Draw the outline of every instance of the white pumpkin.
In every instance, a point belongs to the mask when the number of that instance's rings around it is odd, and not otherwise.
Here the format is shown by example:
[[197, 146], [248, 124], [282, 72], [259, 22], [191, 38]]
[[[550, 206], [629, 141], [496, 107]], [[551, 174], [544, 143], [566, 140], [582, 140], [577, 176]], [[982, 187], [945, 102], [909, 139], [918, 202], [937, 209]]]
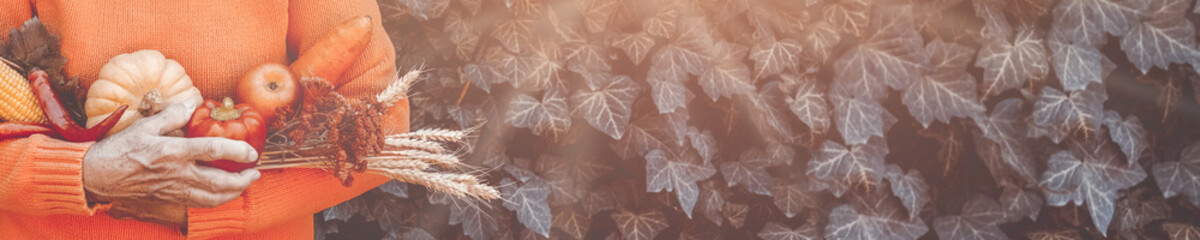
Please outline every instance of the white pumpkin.
[[[90, 86], [84, 106], [87, 117], [87, 126], [91, 127], [97, 124], [111, 114], [121, 105], [130, 105], [129, 110], [125, 112], [120, 120], [108, 134], [116, 133], [126, 128], [135, 121], [153, 114], [146, 109], [157, 109], [177, 103], [193, 102], [197, 105], [203, 101], [200, 91], [196, 88], [182, 66], [174, 60], [168, 59], [157, 50], [140, 50], [135, 52], [115, 56], [101, 68], [97, 80]], [[155, 89], [162, 101], [143, 101], [148, 94]], [[143, 106], [143, 104], [154, 104], [155, 106]]]

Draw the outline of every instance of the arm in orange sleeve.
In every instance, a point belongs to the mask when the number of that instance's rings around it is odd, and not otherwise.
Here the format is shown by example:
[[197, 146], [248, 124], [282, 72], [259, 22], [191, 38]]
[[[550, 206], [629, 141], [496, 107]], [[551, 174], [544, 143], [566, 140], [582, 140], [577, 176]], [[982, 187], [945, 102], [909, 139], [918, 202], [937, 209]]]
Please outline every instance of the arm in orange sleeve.
[[[210, 209], [188, 209], [188, 235], [192, 238], [199, 238], [256, 232], [271, 226], [311, 215], [357, 196], [384, 183], [390, 179], [374, 174], [356, 174], [352, 186], [346, 187], [330, 174], [318, 169], [286, 169], [263, 172], [263, 176], [249, 187], [242, 196], [226, 204]], [[292, 0], [289, 7], [289, 22], [288, 43], [290, 52], [302, 52], [325, 33], [342, 21], [352, 16], [371, 15], [375, 26], [370, 42], [363, 54], [344, 74], [342, 78], [353, 79], [337, 90], [348, 97], [372, 96], [382, 91], [395, 75], [395, 52], [388, 36], [382, 26], [379, 8], [374, 0], [335, 1], [317, 0]], [[404, 125], [389, 130], [407, 131], [407, 101], [395, 105], [403, 108]]]
[[[41, 135], [36, 135], [28, 138], [0, 140], [0, 211], [39, 215], [62, 214], [91, 215], [96, 211], [87, 204], [82, 182], [82, 160], [92, 143], [72, 143], [54, 139]], [[34, 16], [29, 0], [0, 0], [0, 17], [0, 43], [7, 42], [9, 29], [18, 27]]]

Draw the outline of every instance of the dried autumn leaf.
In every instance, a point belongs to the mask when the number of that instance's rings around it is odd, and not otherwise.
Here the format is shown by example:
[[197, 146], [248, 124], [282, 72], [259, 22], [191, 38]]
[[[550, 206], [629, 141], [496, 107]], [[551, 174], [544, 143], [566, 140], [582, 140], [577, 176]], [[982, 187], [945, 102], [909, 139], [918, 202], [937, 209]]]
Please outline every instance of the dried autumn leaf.
[[601, 88], [589, 91], [585, 90], [576, 92], [570, 99], [573, 107], [573, 113], [582, 118], [595, 128], [617, 140], [621, 139], [629, 122], [633, 102], [641, 92], [642, 87], [628, 78], [613, 78]]
[[871, 26], [878, 31], [863, 39], [860, 45], [849, 50], [835, 62], [835, 86], [839, 91], [864, 96], [870, 99], [883, 99], [886, 95], [886, 86], [899, 90], [904, 89], [921, 76], [921, 69], [928, 61], [928, 55], [924, 49], [924, 41], [914, 26], [911, 7], [878, 7], [873, 10]]
[[699, 190], [696, 182], [710, 177], [717, 172], [711, 165], [703, 164], [696, 155], [689, 152], [671, 155], [661, 150], [654, 150], [645, 155], [646, 160], [647, 192], [654, 192], [673, 191], [688, 217], [691, 218], [693, 209], [699, 197]]
[[1146, 14], [1147, 1], [1141, 0], [1062, 0], [1054, 9], [1052, 30], [1058, 34], [1062, 34], [1079, 43], [1090, 46], [1102, 45], [1106, 39], [1105, 33], [1117, 36], [1123, 36], [1132, 26], [1136, 24], [1142, 15]]
[[962, 211], [960, 215], [945, 216], [935, 218], [934, 223], [934, 227], [940, 239], [970, 239], [975, 240], [1008, 239], [1006, 235], [1000, 229], [998, 225], [1002, 220], [1004, 214], [1003, 210], [995, 200], [981, 195], [976, 195], [965, 203], [962, 207]]
[[801, 226], [795, 228], [791, 228], [786, 225], [776, 222], [769, 222], [758, 232], [757, 236], [766, 240], [811, 240], [818, 239], [821, 237], [817, 228], [814, 222], [810, 221]]
[[1180, 154], [1180, 159], [1177, 161], [1165, 161], [1154, 164], [1152, 168], [1152, 172], [1156, 182], [1163, 193], [1163, 198], [1170, 198], [1179, 195], [1183, 195], [1195, 206], [1200, 206], [1200, 182], [1194, 179], [1200, 179], [1200, 141], [1197, 141], [1184, 148]]
[[981, 88], [985, 97], [997, 95], [1002, 92], [1020, 87], [1031, 79], [1041, 79], [1050, 71], [1044, 37], [1036, 29], [1026, 28], [1019, 31], [1014, 39], [1010, 43], [1006, 40], [997, 40], [991, 41], [981, 50], [976, 59], [975, 66], [984, 69], [983, 82]]
[[532, 96], [521, 94], [515, 97], [509, 104], [509, 108], [506, 119], [511, 122], [514, 127], [531, 129], [535, 135], [551, 137], [555, 139], [570, 127], [571, 121], [565, 95], [561, 90], [552, 89], [544, 93], [540, 101]]
[[624, 239], [635, 240], [651, 240], [655, 238], [659, 232], [668, 227], [666, 216], [662, 212], [655, 210], [637, 213], [627, 210], [619, 210], [611, 215], [621, 233]]
[[903, 93], [902, 102], [907, 106], [911, 115], [926, 128], [935, 120], [949, 124], [952, 117], [970, 117], [981, 114], [986, 110], [980, 102], [976, 93], [975, 78], [966, 72], [966, 66], [974, 54], [974, 49], [952, 43], [936, 40], [926, 45], [925, 50], [929, 55], [929, 64], [923, 77], [916, 79]]
[[1040, 96], [1035, 103], [1032, 115], [1034, 123], [1039, 126], [1060, 128], [1070, 131], [1081, 131], [1085, 133], [1093, 133], [1099, 131], [1103, 117], [1103, 103], [1109, 98], [1102, 84], [1090, 84], [1086, 89], [1078, 91], [1072, 91], [1069, 95], [1050, 87], [1043, 87]]

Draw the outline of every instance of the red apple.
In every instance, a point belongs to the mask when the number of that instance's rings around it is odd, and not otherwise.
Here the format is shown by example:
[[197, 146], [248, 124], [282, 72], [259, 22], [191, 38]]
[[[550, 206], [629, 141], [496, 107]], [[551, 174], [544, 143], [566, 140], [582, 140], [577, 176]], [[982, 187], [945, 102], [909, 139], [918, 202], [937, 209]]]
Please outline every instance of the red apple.
[[297, 79], [293, 75], [288, 67], [284, 65], [276, 63], [267, 63], [255, 67], [248, 71], [238, 83], [237, 89], [237, 97], [242, 102], [248, 104], [263, 116], [264, 120], [268, 123], [272, 122], [275, 118], [277, 108], [288, 107], [295, 103], [299, 93], [299, 84]]

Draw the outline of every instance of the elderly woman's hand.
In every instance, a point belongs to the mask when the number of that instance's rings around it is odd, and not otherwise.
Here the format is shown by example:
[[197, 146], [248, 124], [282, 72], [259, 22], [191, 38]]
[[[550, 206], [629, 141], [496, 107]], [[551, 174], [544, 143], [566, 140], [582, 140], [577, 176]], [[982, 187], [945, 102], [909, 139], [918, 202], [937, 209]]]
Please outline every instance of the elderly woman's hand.
[[210, 167], [198, 166], [194, 161], [207, 161], [223, 159], [239, 162], [254, 162], [259, 154], [246, 142], [219, 138], [186, 138], [162, 136], [185, 126], [196, 107], [194, 103], [173, 105], [154, 116], [138, 120], [127, 129], [104, 139], [91, 147], [84, 157], [82, 179], [90, 200], [105, 202], [131, 202], [206, 208], [214, 207], [238, 197], [252, 182], [260, 177], [259, 170], [249, 169], [236, 173], [232, 173]]

